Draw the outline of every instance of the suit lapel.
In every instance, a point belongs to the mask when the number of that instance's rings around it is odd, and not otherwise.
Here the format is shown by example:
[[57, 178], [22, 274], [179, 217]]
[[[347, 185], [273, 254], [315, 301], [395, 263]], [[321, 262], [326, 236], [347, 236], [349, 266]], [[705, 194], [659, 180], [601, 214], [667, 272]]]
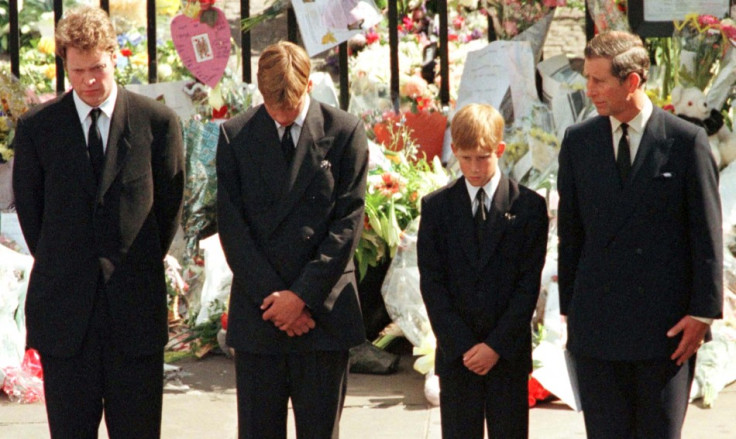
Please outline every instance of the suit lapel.
[[81, 185], [91, 198], [95, 197], [97, 188], [89, 156], [83, 127], [80, 123], [71, 90], [61, 98], [64, 110], [59, 112], [59, 118], [57, 121], [60, 127], [78, 127], [72, 134], [72, 136], [66, 137], [69, 150], [72, 155], [67, 165], [71, 174], [81, 179]]
[[270, 222], [272, 232], [289, 213], [300, 199], [313, 178], [322, 165], [323, 160], [332, 146], [334, 137], [324, 137], [324, 118], [320, 106], [315, 100], [311, 100], [310, 106], [298, 140], [294, 157], [289, 172], [289, 179], [280, 201], [272, 209], [273, 218]]
[[273, 199], [278, 199], [283, 196], [287, 186], [287, 175], [288, 169], [280, 148], [280, 142], [277, 129], [274, 121], [267, 113], [265, 106], [261, 106], [248, 124], [253, 127], [248, 129], [246, 136], [252, 137], [246, 140], [249, 144], [248, 150], [252, 161], [256, 164], [261, 178]]
[[613, 239], [630, 217], [662, 166], [667, 160], [673, 143], [673, 139], [666, 139], [664, 116], [663, 111], [655, 107], [653, 112], [644, 130], [637, 154], [634, 162], [629, 180], [612, 206], [611, 215], [607, 232], [602, 235], [604, 239], [603, 245], [607, 246]]
[[99, 189], [97, 194], [98, 200], [101, 200], [122, 168], [126, 160], [127, 154], [131, 147], [129, 139], [129, 130], [130, 124], [128, 119], [130, 110], [126, 92], [122, 87], [118, 87], [118, 94], [112, 116], [105, 155], [105, 163]]
[[518, 197], [518, 187], [504, 175], [502, 175], [497, 189], [493, 197], [488, 219], [486, 223], [487, 230], [486, 237], [480, 248], [479, 267], [483, 267], [488, 263], [503, 235], [506, 230], [509, 219], [507, 217], [514, 200]]
[[457, 224], [457, 238], [467, 257], [473, 266], [478, 267], [478, 245], [472, 211], [472, 204], [466, 186], [465, 180], [462, 176], [454, 182], [451, 192], [451, 215], [454, 217], [450, 224]]

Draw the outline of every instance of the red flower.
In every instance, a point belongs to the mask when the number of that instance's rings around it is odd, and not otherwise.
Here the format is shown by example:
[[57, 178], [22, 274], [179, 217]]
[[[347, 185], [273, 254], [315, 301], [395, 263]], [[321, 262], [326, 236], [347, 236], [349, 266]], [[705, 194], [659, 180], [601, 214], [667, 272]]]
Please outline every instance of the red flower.
[[378, 33], [373, 30], [371, 30], [365, 33], [366, 42], [368, 45], [372, 44], [380, 40], [380, 37]]
[[225, 312], [221, 315], [221, 317], [220, 321], [222, 329], [227, 330], [228, 324], [228, 314], [229, 313]]
[[465, 20], [463, 16], [458, 15], [453, 21], [453, 25], [455, 29], [459, 29], [458, 30], [462, 28]]
[[448, 37], [448, 41], [457, 41], [458, 39], [458, 35], [456, 34], [449, 34]]
[[229, 109], [227, 105], [223, 105], [220, 109], [214, 109], [213, 107], [212, 114], [212, 118], [215, 119], [221, 119], [226, 117]]
[[529, 407], [536, 405], [536, 401], [540, 401], [546, 399], [552, 394], [547, 390], [534, 378], [530, 377], [528, 384], [528, 397]]
[[122, 48], [120, 51], [121, 55], [125, 57], [129, 57], [133, 55], [132, 50], [128, 48]]

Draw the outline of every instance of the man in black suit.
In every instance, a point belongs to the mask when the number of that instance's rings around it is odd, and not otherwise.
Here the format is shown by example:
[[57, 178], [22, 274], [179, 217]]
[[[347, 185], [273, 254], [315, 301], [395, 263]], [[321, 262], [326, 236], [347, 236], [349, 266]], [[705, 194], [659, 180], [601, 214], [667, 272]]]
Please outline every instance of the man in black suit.
[[528, 378], [532, 369], [531, 346], [531, 319], [538, 297], [547, 244], [548, 218], [546, 204], [541, 196], [504, 176], [498, 168], [498, 159], [503, 152], [503, 117], [490, 105], [471, 104], [460, 110], [452, 119], [452, 147], [464, 176], [423, 198], [417, 248], [421, 291], [437, 342], [435, 369], [439, 377], [442, 433], [444, 439], [483, 439], [485, 418], [490, 438], [523, 439], [528, 438]]
[[566, 130], [559, 159], [559, 281], [561, 313], [567, 316], [568, 336], [567, 346], [575, 363], [588, 438], [679, 438], [687, 407], [696, 352], [709, 329], [709, 323], [722, 315], [722, 231], [717, 169], [704, 130], [653, 106], [643, 89], [649, 67], [649, 56], [639, 37], [625, 32], [612, 32], [596, 36], [585, 48], [584, 73], [587, 79], [587, 92], [600, 115]]
[[28, 112], [19, 121], [15, 138], [14, 190], [18, 215], [26, 242], [35, 260], [28, 289], [26, 308], [28, 345], [40, 351], [50, 431], [53, 438], [96, 438], [103, 410], [110, 438], [156, 438], [160, 436], [163, 382], [163, 348], [168, 339], [166, 288], [163, 260], [175, 233], [183, 195], [184, 167], [181, 131], [175, 114], [165, 106], [115, 86], [114, 73], [117, 46], [116, 35], [107, 14], [99, 8], [84, 7], [70, 11], [56, 26], [56, 52], [63, 60], [73, 90]]
[[226, 122], [222, 127], [217, 154], [219, 236], [233, 276], [229, 308], [228, 345], [236, 349], [239, 437], [257, 439], [286, 438], [288, 399], [292, 400], [298, 438], [337, 438], [340, 415], [345, 395], [349, 349], [365, 340], [352, 259], [362, 230], [368, 151], [363, 124], [354, 116], [310, 99], [310, 61], [305, 51], [292, 43], [280, 42], [266, 48], [258, 59], [258, 86], [265, 102]]

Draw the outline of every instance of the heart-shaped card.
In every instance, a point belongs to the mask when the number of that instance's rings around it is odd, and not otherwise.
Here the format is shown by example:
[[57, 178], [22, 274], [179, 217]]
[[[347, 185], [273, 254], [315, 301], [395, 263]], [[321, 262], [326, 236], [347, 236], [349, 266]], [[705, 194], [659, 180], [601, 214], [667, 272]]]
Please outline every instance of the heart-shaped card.
[[183, 14], [174, 18], [171, 23], [171, 34], [176, 49], [185, 67], [199, 80], [210, 87], [215, 87], [223, 75], [229, 58], [231, 45], [230, 36], [230, 28], [223, 11], [213, 7], [209, 9], [216, 13], [217, 17], [213, 27], [195, 18], [191, 18]]

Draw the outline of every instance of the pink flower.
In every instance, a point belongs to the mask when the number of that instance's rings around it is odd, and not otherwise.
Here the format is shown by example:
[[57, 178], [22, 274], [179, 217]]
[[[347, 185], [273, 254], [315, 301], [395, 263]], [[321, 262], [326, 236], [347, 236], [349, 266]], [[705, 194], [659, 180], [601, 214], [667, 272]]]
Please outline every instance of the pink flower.
[[394, 194], [398, 192], [402, 189], [403, 185], [400, 177], [398, 174], [391, 172], [386, 172], [381, 175], [381, 183], [375, 187], [376, 189], [385, 196], [390, 198]]
[[721, 29], [726, 36], [728, 38], [732, 40], [736, 40], [736, 28], [730, 25], [722, 25]]
[[401, 95], [406, 97], [415, 98], [423, 95], [427, 87], [427, 82], [421, 77], [416, 75], [412, 75], [406, 79], [401, 87], [400, 92]]
[[503, 26], [506, 35], [510, 36], [514, 36], [518, 34], [518, 27], [516, 22], [510, 21], [504, 21]]
[[720, 21], [719, 19], [711, 15], [699, 15], [697, 21], [698, 19], [698, 23], [701, 27], [708, 26], [712, 26], [717, 25], [721, 22]]

